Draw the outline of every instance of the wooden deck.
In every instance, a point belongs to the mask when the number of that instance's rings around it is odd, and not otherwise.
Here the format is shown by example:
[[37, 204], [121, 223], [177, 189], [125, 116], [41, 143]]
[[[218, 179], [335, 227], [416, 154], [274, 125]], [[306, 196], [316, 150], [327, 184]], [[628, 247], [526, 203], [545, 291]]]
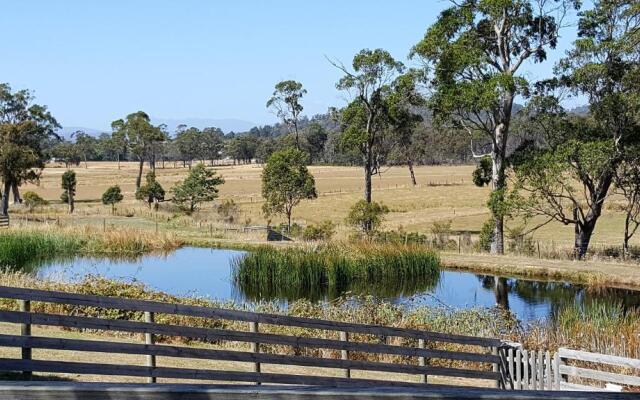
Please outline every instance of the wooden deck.
[[557, 391], [506, 391], [497, 389], [443, 388], [432, 387], [419, 389], [413, 388], [368, 387], [360, 388], [356, 387], [344, 388], [316, 387], [247, 386], [233, 385], [171, 385], [149, 384], [109, 384], [87, 383], [45, 382], [0, 382], [0, 400], [59, 400], [66, 399], [119, 400], [244, 400], [248, 399], [257, 400], [377, 400], [478, 399], [516, 399], [520, 400], [535, 399], [597, 400], [614, 399], [637, 399], [639, 395], [632, 393], [600, 393]]

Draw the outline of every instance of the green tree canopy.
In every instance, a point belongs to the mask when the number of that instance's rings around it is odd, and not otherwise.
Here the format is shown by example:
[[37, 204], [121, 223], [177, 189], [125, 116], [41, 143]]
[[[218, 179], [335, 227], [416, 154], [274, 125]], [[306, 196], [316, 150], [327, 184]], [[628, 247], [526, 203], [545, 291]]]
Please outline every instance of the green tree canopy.
[[54, 130], [60, 127], [58, 123], [45, 106], [32, 103], [34, 98], [30, 91], [24, 90], [13, 92], [8, 84], [4, 83], [0, 85], [0, 178], [3, 183], [1, 213], [7, 216], [9, 207], [9, 194], [12, 187], [15, 195], [18, 187], [26, 182], [36, 182], [39, 178], [40, 172], [45, 166], [46, 156], [43, 145], [51, 138], [58, 138]]
[[364, 200], [360, 200], [352, 206], [345, 221], [349, 224], [362, 230], [365, 234], [369, 235], [377, 230], [384, 221], [384, 217], [389, 211], [388, 207], [381, 203], [375, 202], [368, 203]]
[[67, 170], [61, 177], [61, 187], [63, 190], [61, 197], [61, 201], [68, 203], [68, 209], [70, 214], [74, 212], [75, 202], [74, 204], [74, 199], [76, 192], [76, 188], [77, 184], [75, 171], [71, 170]]
[[121, 189], [118, 185], [110, 187], [103, 193], [102, 198], [102, 203], [105, 205], [111, 205], [113, 214], [115, 211], [115, 205], [123, 200], [123, 197]]
[[304, 110], [300, 102], [302, 98], [307, 92], [299, 82], [292, 80], [286, 80], [280, 82], [275, 85], [275, 89], [271, 97], [266, 104], [267, 108], [271, 108], [275, 110], [277, 115], [283, 122], [295, 135], [295, 139], [296, 147], [300, 150], [299, 131], [298, 125], [300, 113]]
[[156, 210], [160, 201], [164, 201], [165, 195], [165, 190], [156, 179], [156, 174], [151, 170], [146, 176], [146, 182], [136, 193], [136, 198], [139, 200], [145, 200], [150, 208], [153, 204]]
[[206, 168], [204, 164], [199, 163], [189, 171], [187, 178], [171, 189], [174, 195], [173, 201], [191, 213], [195, 211], [201, 203], [215, 200], [218, 196], [218, 187], [224, 183], [224, 179], [216, 175], [215, 171]]
[[272, 153], [262, 173], [262, 196], [266, 199], [262, 209], [266, 215], [283, 214], [287, 217], [288, 227], [291, 228], [291, 217], [293, 208], [305, 199], [313, 199], [317, 197], [314, 178], [306, 167], [308, 160], [305, 152], [292, 148]]
[[384, 136], [389, 123], [388, 102], [392, 92], [392, 84], [395, 79], [404, 69], [403, 64], [397, 61], [386, 51], [382, 49], [369, 50], [364, 49], [354, 56], [352, 65], [353, 71], [340, 64], [333, 64], [345, 74], [339, 81], [336, 86], [339, 90], [344, 90], [352, 94], [353, 99], [341, 112], [340, 118], [343, 134], [341, 140], [343, 148], [356, 150], [361, 154], [365, 174], [364, 197], [366, 202], [372, 202], [372, 189], [371, 180], [373, 175], [379, 173], [383, 153], [388, 150], [384, 144]]
[[140, 189], [145, 159], [149, 161], [153, 171], [155, 168], [154, 145], [167, 139], [166, 134], [160, 127], [153, 126], [148, 115], [141, 111], [130, 114], [124, 119], [120, 119], [112, 122], [113, 135], [117, 140], [125, 142], [133, 155], [139, 160], [139, 170], [136, 179], [136, 190]]
[[[424, 37], [411, 51], [411, 56], [419, 57], [426, 64], [425, 75], [431, 95], [427, 105], [433, 112], [436, 124], [468, 130], [472, 140], [481, 140], [489, 144], [490, 150], [487, 154], [492, 158], [492, 185], [494, 190], [490, 202], [494, 204], [503, 200], [506, 186], [505, 162], [514, 101], [517, 96], [528, 95], [529, 84], [524, 75], [518, 72], [526, 61], [541, 62], [547, 58], [547, 50], [555, 48], [564, 16], [571, 6], [578, 6], [579, 1], [515, 0], [462, 0], [442, 12], [437, 20], [427, 31]], [[503, 207], [490, 207], [496, 223], [492, 253], [504, 253], [504, 216], [496, 213]]]

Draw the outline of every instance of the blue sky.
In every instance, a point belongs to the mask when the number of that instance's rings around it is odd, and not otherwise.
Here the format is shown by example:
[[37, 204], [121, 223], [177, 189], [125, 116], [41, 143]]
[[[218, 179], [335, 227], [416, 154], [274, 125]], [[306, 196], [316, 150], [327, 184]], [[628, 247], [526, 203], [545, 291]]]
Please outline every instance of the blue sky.
[[[386, 48], [400, 61], [405, 61], [410, 48], [422, 37], [426, 29], [450, 3], [438, 0], [318, 0], [310, 1], [270, 0], [201, 1], [121, 0], [99, 1], [82, 0], [52, 1], [19, 0], [3, 2], [0, 17], [0, 34], [5, 38], [0, 65], [0, 81], [10, 83], [15, 89], [30, 88], [36, 93], [38, 103], [47, 104], [62, 125], [107, 129], [111, 121], [141, 109], [158, 118], [236, 118], [260, 124], [276, 121], [275, 116], [264, 108], [276, 82], [283, 79], [300, 80], [309, 92], [303, 103], [308, 115], [326, 111], [327, 107], [344, 103], [344, 95], [334, 88], [341, 74], [327, 62], [324, 55], [349, 63], [353, 55], [362, 48]], [[574, 38], [573, 29], [567, 29], [558, 49], [545, 65], [526, 65], [528, 78], [544, 78]]]

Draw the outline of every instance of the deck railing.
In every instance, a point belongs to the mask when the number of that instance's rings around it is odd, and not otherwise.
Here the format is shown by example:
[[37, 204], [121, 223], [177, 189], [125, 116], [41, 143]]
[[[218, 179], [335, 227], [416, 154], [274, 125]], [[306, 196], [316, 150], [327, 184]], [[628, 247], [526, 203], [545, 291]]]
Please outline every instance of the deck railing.
[[[505, 388], [509, 378], [504, 349], [505, 343], [498, 339], [467, 336], [398, 328], [206, 307], [122, 298], [22, 288], [0, 287], [0, 298], [15, 299], [20, 305], [18, 311], [0, 310], [0, 322], [21, 324], [20, 334], [0, 334], [0, 346], [22, 349], [21, 358], [0, 358], [0, 371], [22, 371], [28, 379], [33, 372], [146, 377], [149, 383], [159, 378], [215, 381], [337, 386], [384, 386], [425, 387], [432, 376], [481, 379], [492, 381], [498, 387]], [[62, 350], [76, 352], [95, 352], [146, 356], [146, 365], [130, 365], [36, 359], [32, 355], [32, 349]], [[119, 342], [114, 339], [102, 340], [32, 336], [31, 325], [40, 325], [85, 330], [134, 333], [144, 335], [144, 343]], [[32, 312], [32, 301], [86, 307], [142, 312], [145, 320], [116, 319]], [[185, 358], [250, 363], [251, 371], [243, 370], [181, 368], [158, 366], [157, 357]], [[155, 322], [155, 317], [161, 314], [241, 322], [246, 330], [188, 326]], [[250, 351], [159, 344], [155, 342], [156, 335], [193, 340], [249, 343]], [[342, 370], [337, 376], [264, 372], [263, 364], [325, 368]], [[340, 358], [267, 353], [260, 350], [262, 345], [275, 345], [293, 348], [329, 349]], [[415, 375], [414, 381], [355, 378], [351, 371], [372, 371]], [[316, 332], [315, 336], [299, 336], [268, 332], [272, 326], [301, 328]], [[412, 363], [383, 362], [385, 355], [398, 356], [416, 360]], [[459, 345], [464, 351], [432, 348], [436, 342]], [[430, 365], [437, 359], [450, 361], [457, 367]], [[362, 356], [355, 359], [354, 354], [382, 355], [373, 362]], [[390, 344], [389, 338], [403, 338], [401, 345]], [[318, 334], [316, 330], [325, 332], [324, 336]]]

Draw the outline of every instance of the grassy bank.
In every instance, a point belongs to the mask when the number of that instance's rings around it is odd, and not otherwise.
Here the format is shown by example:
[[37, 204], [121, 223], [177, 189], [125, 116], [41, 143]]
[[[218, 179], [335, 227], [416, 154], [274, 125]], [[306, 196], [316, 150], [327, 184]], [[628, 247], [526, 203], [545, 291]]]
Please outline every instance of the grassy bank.
[[0, 233], [0, 266], [7, 268], [28, 268], [44, 261], [81, 255], [106, 255], [122, 257], [138, 256], [153, 251], [169, 251], [180, 247], [183, 243], [173, 234], [157, 234], [147, 231], [131, 229], [106, 230], [102, 231], [89, 227], [78, 229], [47, 227], [40, 229], [18, 230], [8, 230]]
[[315, 247], [279, 248], [263, 246], [240, 258], [235, 259], [232, 264], [234, 280], [249, 298], [265, 298], [269, 299], [282, 298], [293, 300], [304, 298], [315, 300], [327, 297], [335, 298], [346, 292], [368, 292], [375, 295], [384, 297], [426, 290], [436, 284], [439, 276], [439, 259], [436, 253], [423, 247], [385, 244], [354, 243], [356, 244], [337, 244]]

